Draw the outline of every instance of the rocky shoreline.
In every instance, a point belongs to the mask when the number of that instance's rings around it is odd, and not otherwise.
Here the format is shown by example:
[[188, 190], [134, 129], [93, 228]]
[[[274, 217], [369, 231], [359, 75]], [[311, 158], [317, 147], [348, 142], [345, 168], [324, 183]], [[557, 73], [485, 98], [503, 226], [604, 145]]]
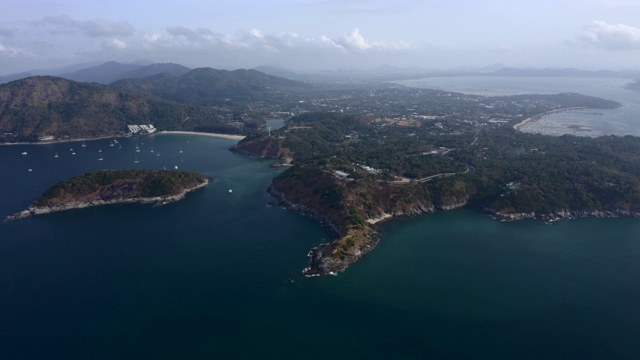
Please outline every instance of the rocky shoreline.
[[600, 218], [627, 217], [640, 219], [640, 212], [631, 211], [622, 209], [604, 210], [561, 210], [551, 213], [545, 213], [547, 214], [533, 212], [519, 213], [503, 213], [489, 209], [484, 209], [493, 219], [504, 222], [518, 221], [527, 219], [544, 221], [545, 223], [550, 224], [560, 220], [570, 220], [578, 218], [584, 218], [591, 217]]
[[[457, 202], [452, 204], [429, 207], [417, 206], [410, 210], [391, 212], [386, 212], [370, 218], [369, 226], [364, 230], [370, 240], [360, 247], [353, 253], [335, 256], [336, 249], [334, 243], [348, 235], [349, 230], [340, 228], [321, 212], [308, 206], [294, 203], [288, 200], [283, 192], [276, 190], [272, 185], [267, 191], [279, 200], [279, 204], [290, 210], [309, 217], [320, 223], [322, 227], [329, 231], [336, 239], [311, 248], [308, 254], [309, 264], [302, 272], [305, 276], [310, 277], [326, 275], [336, 275], [344, 270], [375, 248], [381, 239], [380, 234], [374, 230], [375, 224], [392, 218], [414, 216], [433, 213], [437, 211], [448, 211], [467, 207], [467, 201]], [[475, 210], [486, 213], [495, 220], [505, 222], [533, 219], [543, 221], [547, 224], [551, 224], [557, 221], [589, 217], [603, 218], [618, 217], [630, 217], [640, 219], [640, 212], [618, 209], [605, 211], [597, 210], [561, 210], [546, 214], [533, 212], [519, 213], [504, 213], [486, 208]]]
[[205, 179], [205, 182], [192, 187], [186, 188], [179, 193], [174, 195], [151, 197], [123, 198], [108, 200], [98, 200], [86, 201], [68, 202], [60, 205], [39, 207], [31, 206], [27, 209], [6, 217], [4, 221], [8, 221], [26, 218], [31, 216], [48, 214], [63, 211], [75, 209], [80, 209], [90, 207], [117, 204], [127, 204], [131, 203], [150, 204], [157, 206], [163, 205], [184, 199], [187, 193], [191, 192], [209, 185], [209, 179]]
[[[287, 199], [284, 193], [275, 189], [273, 185], [266, 191], [278, 199], [278, 204], [291, 211], [307, 216], [316, 221], [336, 239], [311, 248], [308, 254], [310, 264], [301, 272], [307, 277], [312, 277], [326, 275], [336, 275], [345, 270], [351, 265], [370, 252], [377, 246], [381, 238], [380, 234], [373, 228], [374, 224], [379, 222], [397, 217], [414, 216], [436, 212], [436, 207], [427, 207], [420, 204], [409, 210], [403, 211], [392, 211], [379, 214], [368, 219], [374, 221], [362, 231], [368, 240], [351, 253], [340, 252], [336, 257], [336, 242], [350, 236], [351, 230], [341, 228], [318, 210], [308, 206], [295, 203]], [[464, 204], [455, 204], [450, 207], [448, 206], [439, 207], [439, 209], [451, 209], [466, 205], [466, 201]]]
[[[321, 244], [315, 247], [311, 248], [308, 254], [309, 260], [309, 265], [301, 272], [307, 277], [311, 277], [325, 275], [336, 275], [340, 272], [344, 271], [348, 266], [357, 261], [364, 255], [371, 251], [378, 244], [380, 237], [377, 232], [370, 230], [369, 235], [372, 241], [368, 243], [362, 248], [352, 254], [343, 254], [337, 258], [332, 256], [334, 250], [331, 244], [336, 240]], [[279, 200], [279, 204], [289, 210], [309, 217], [316, 221], [333, 236], [339, 239], [346, 235], [347, 230], [343, 229], [317, 210], [304, 205], [294, 203], [288, 200], [283, 193], [270, 186], [267, 191]]]
[[369, 234], [372, 240], [366, 244], [353, 254], [340, 255], [338, 258], [331, 256], [334, 249], [333, 250], [331, 242], [321, 244], [315, 247], [311, 248], [308, 254], [309, 260], [309, 266], [301, 271], [307, 277], [312, 277], [324, 275], [336, 275], [345, 270], [349, 266], [357, 261], [363, 256], [372, 251], [378, 244], [380, 240], [380, 235], [377, 231], [370, 230]]

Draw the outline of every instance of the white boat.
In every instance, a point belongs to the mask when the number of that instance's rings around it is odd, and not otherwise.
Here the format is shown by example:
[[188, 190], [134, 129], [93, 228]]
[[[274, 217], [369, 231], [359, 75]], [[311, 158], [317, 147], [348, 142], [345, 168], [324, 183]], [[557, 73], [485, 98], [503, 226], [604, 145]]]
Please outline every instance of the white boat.
[[100, 147], [98, 151], [100, 154], [102, 151]]
[[20, 154], [24, 155], [27, 155], [27, 152], [23, 152]]
[[109, 146], [112, 147], [116, 146], [115, 145], [113, 141], [112, 141]]
[[74, 152], [70, 153], [73, 155], [76, 155], [76, 153]]
[[102, 161], [103, 159], [103, 158], [101, 155], [98, 159], [98, 161]]
[[177, 164], [176, 166], [175, 164], [174, 169], [176, 169], [177, 171], [178, 167]]
[[82, 147], [86, 147], [86, 145], [84, 141], [83, 142], [81, 146]]
[[228, 189], [228, 193], [232, 193], [234, 191], [232, 189]]
[[32, 172], [32, 168], [30, 168], [29, 167], [28, 172]]
[[54, 158], [58, 158], [59, 156], [57, 152], [56, 152], [54, 156]]
[[135, 157], [134, 163], [139, 163], [139, 162], [137, 158], [137, 154]]

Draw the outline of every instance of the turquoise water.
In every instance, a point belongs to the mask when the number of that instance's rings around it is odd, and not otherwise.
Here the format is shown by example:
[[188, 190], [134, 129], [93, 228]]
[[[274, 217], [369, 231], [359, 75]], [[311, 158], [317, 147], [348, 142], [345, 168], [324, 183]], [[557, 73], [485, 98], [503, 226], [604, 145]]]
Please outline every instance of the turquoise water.
[[[330, 238], [314, 221], [266, 203], [273, 199], [264, 191], [279, 170], [267, 168], [268, 164], [229, 152], [232, 141], [199, 136], [158, 135], [139, 139], [120, 139], [123, 148], [109, 147], [109, 140], [69, 144], [0, 147], [0, 216], [5, 216], [25, 207], [57, 180], [100, 168], [178, 168], [200, 171], [216, 180], [209, 186], [188, 196], [184, 201], [159, 207], [129, 205], [82, 209], [0, 224], [0, 359], [277, 358], [581, 358], [636, 359], [640, 353], [640, 240], [640, 222], [632, 219], [585, 219], [561, 222], [550, 226], [537, 222], [501, 223], [465, 210], [388, 222], [382, 226], [382, 242], [372, 253], [337, 277], [301, 278], [309, 248]], [[104, 161], [97, 161], [97, 148], [102, 148]]]

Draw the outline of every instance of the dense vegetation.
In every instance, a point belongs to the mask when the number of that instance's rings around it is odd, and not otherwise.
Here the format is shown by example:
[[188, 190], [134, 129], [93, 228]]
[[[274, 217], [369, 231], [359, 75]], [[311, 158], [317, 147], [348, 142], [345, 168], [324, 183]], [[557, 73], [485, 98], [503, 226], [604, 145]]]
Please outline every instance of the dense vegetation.
[[152, 170], [100, 170], [62, 181], [48, 189], [37, 202], [35, 206], [48, 206], [68, 202], [87, 200], [106, 200], [136, 198], [143, 198], [175, 195], [188, 188], [204, 183], [207, 179], [199, 173], [180, 171]]
[[[316, 114], [298, 117], [289, 122], [288, 129], [305, 127], [304, 129], [280, 131], [287, 137], [281, 145], [292, 150], [297, 163], [313, 164], [328, 171], [340, 170], [349, 172], [352, 179], [362, 181], [391, 180], [400, 176], [416, 180], [439, 174], [457, 174], [448, 178], [441, 177], [425, 182], [423, 186], [433, 194], [442, 193], [445, 188], [453, 198], [470, 198], [472, 204], [502, 211], [547, 213], [564, 209], [587, 210], [611, 210], [615, 208], [640, 211], [640, 139], [631, 136], [590, 138], [569, 136], [554, 137], [516, 132], [509, 128], [443, 137], [397, 135], [396, 130], [376, 129], [356, 117], [333, 114]], [[373, 173], [362, 168], [363, 163], [379, 172]], [[345, 134], [353, 134], [346, 139]]]
[[222, 105], [230, 101], [239, 102], [247, 102], [255, 100], [256, 96], [263, 96], [270, 92], [276, 95], [283, 90], [290, 91], [302, 91], [307, 90], [311, 87], [303, 83], [269, 75], [253, 70], [246, 70], [242, 69], [232, 71], [220, 70], [209, 68], [198, 68], [179, 76], [163, 74], [137, 79], [124, 79], [113, 83], [114, 88], [157, 96], [169, 100], [187, 104], [200, 105]]
[[272, 192], [325, 224], [339, 239], [313, 250], [321, 255], [314, 257], [309, 274], [326, 273], [342, 269], [375, 244], [372, 230], [365, 220], [376, 218], [383, 214], [409, 215], [467, 206], [494, 213], [507, 214], [535, 213], [547, 219], [567, 211], [576, 214], [640, 214], [640, 139], [632, 136], [595, 138], [568, 136], [554, 137], [523, 133], [507, 127], [439, 136], [433, 136], [419, 127], [410, 129], [380, 126], [376, 120], [367, 120], [363, 117], [333, 113], [314, 113], [291, 118], [286, 127], [271, 136], [248, 137], [236, 147], [266, 155], [259, 149], [270, 149], [269, 154], [290, 154], [296, 165], [281, 174], [273, 181]]
[[[58, 138], [94, 137], [109, 135], [117, 135], [127, 132], [127, 124], [152, 124], [160, 130], [191, 129], [206, 125], [215, 128], [216, 123], [223, 127], [216, 119], [215, 109], [175, 104], [135, 94], [117, 91], [106, 86], [93, 83], [80, 83], [53, 77], [33, 77], [5, 84], [0, 86], [0, 133], [4, 141], [38, 141], [39, 136], [54, 135]], [[192, 120], [186, 122], [187, 117]]]

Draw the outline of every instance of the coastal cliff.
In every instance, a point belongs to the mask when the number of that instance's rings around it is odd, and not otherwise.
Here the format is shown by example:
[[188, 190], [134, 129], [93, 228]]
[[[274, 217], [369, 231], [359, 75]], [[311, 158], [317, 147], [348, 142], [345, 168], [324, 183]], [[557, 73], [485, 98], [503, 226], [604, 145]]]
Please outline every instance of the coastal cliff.
[[146, 170], [100, 170], [95, 172], [72, 178], [59, 183], [48, 189], [42, 197], [27, 209], [7, 217], [6, 220], [14, 220], [36, 215], [40, 215], [67, 210], [112, 204], [139, 203], [162, 205], [183, 199], [187, 193], [203, 187], [209, 183], [209, 179], [200, 174], [186, 171]]

